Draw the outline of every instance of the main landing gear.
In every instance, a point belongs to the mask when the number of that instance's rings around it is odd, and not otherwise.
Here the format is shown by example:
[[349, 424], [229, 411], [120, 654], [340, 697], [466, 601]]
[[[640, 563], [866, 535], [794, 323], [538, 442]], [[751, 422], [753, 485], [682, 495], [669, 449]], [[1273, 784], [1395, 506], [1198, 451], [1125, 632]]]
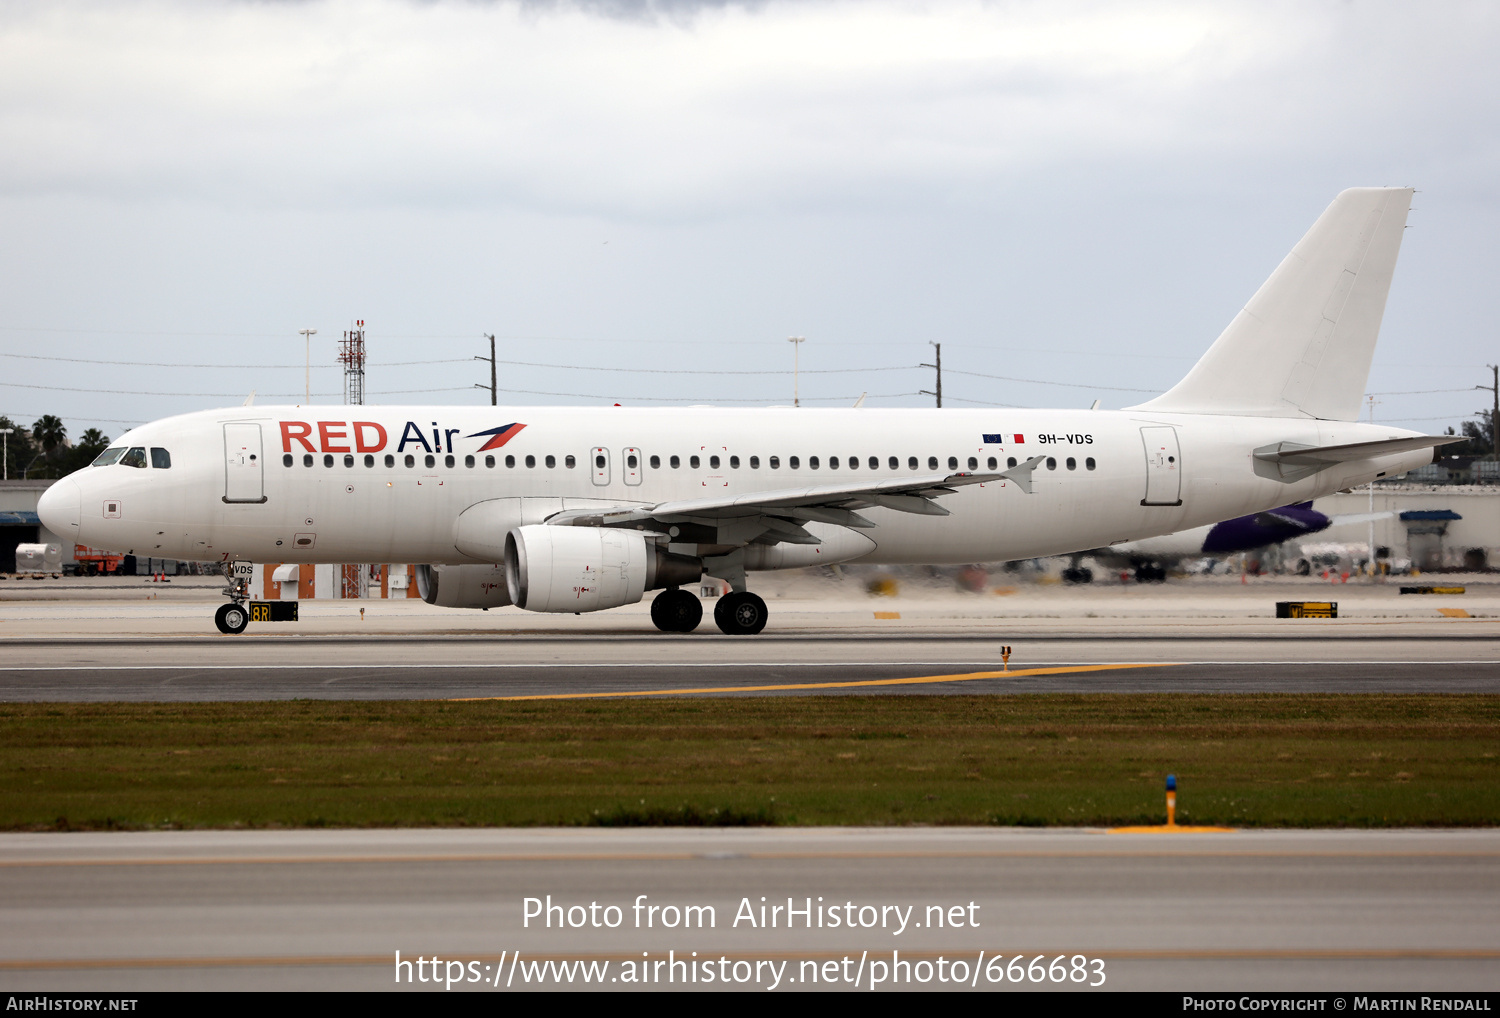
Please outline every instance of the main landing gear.
[[714, 611], [715, 621], [721, 631], [728, 635], [755, 635], [763, 630], [769, 617], [766, 603], [757, 595], [748, 591], [734, 591], [719, 598]]
[[660, 631], [687, 633], [694, 631], [701, 621], [703, 613], [702, 605], [697, 597], [679, 588], [672, 588], [663, 591], [654, 598], [651, 607], [651, 619]]
[[[768, 609], [762, 598], [748, 591], [727, 593], [719, 598], [714, 607], [714, 620], [721, 631], [728, 635], [755, 635], [764, 630], [768, 617]], [[657, 595], [651, 606], [651, 619], [660, 631], [686, 633], [694, 631], [702, 620], [703, 610], [700, 600], [689, 592], [673, 587]]]

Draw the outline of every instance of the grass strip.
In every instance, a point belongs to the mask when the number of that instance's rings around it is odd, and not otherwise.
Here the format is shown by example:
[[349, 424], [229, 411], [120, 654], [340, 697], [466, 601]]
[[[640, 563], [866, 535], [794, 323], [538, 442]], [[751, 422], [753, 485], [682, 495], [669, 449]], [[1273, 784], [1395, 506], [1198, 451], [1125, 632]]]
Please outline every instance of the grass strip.
[[854, 696], [514, 702], [318, 701], [0, 705], [0, 830], [368, 826], [882, 824], [1123, 825], [1162, 822], [1164, 774], [1179, 775], [1179, 823], [1204, 825], [1376, 827], [1492, 825], [1500, 815], [1500, 695], [1049, 694], [1023, 696]]

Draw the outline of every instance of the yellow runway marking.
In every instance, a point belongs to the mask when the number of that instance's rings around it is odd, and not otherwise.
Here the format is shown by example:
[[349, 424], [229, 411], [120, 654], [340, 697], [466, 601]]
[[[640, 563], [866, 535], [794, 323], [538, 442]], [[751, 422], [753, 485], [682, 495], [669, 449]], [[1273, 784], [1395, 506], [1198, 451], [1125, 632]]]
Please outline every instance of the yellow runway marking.
[[[1091, 957], [1124, 960], [1405, 960], [1500, 960], [1500, 950], [1403, 948], [1385, 949], [1167, 949], [1145, 950], [1093, 949], [1085, 951], [1072, 944], [1065, 950], [1033, 946], [1023, 949], [1008, 947], [996, 952], [998, 957], [1087, 953]], [[186, 957], [0, 960], [0, 971], [40, 971], [110, 969], [378, 966], [391, 966], [395, 952], [382, 955]], [[823, 951], [793, 952], [760, 952], [725, 949], [721, 952], [738, 960], [840, 960], [847, 952]], [[566, 961], [623, 961], [640, 957], [636, 952], [606, 952], [534, 953], [521, 951], [527, 962]], [[940, 954], [953, 957], [952, 948], [942, 951], [902, 950], [903, 958], [935, 960]], [[508, 956], [490, 953], [466, 954], [465, 959], [497, 963]]]
[[1115, 663], [1107, 664], [993, 671], [891, 679], [727, 687], [721, 687], [545, 694], [485, 697], [452, 698], [449, 702], [559, 700], [568, 699], [740, 693], [932, 684], [1060, 674], [1069, 674], [1128, 669], [1174, 667], [1173, 663]]

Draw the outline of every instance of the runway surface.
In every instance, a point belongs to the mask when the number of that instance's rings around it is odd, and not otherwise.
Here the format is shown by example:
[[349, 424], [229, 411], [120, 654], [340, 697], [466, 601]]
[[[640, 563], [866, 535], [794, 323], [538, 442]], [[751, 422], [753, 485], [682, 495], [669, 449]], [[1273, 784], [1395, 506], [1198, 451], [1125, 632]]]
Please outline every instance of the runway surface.
[[1260, 587], [1214, 579], [1156, 586], [998, 588], [992, 596], [930, 591], [902, 599], [876, 599], [805, 576], [769, 576], [773, 623], [760, 636], [729, 638], [706, 621], [693, 635], [656, 633], [646, 603], [592, 615], [538, 615], [513, 609], [481, 612], [434, 608], [419, 601], [306, 601], [298, 623], [255, 625], [238, 637], [212, 630], [213, 590], [189, 586], [130, 588], [20, 584], [0, 595], [0, 701], [456, 698], [627, 695], [750, 695], [1089, 692], [1500, 692], [1500, 586], [1474, 583], [1462, 597], [1403, 597], [1391, 586], [1339, 585], [1340, 619], [1275, 620], [1275, 599], [1329, 597], [1329, 585], [1284, 579]]
[[[598, 988], [621, 989], [625, 962], [673, 957], [756, 962], [785, 963], [780, 988], [812, 988], [811, 972], [831, 960], [841, 975], [818, 988], [843, 988], [863, 957], [862, 988], [868, 989], [874, 961], [964, 961], [976, 989], [1015, 987], [983, 977], [982, 959], [1068, 955], [1102, 961], [1106, 989], [1493, 991], [1500, 954], [1500, 832], [1291, 832], [1117, 835], [1096, 831], [899, 829], [656, 831], [555, 830], [359, 831], [0, 835], [0, 986], [6, 990], [295, 989], [389, 989], [395, 987], [395, 955], [475, 962], [480, 979], [453, 987], [501, 992], [557, 982], [556, 974], [530, 982], [526, 965], [547, 960], [610, 963]], [[633, 905], [641, 894], [646, 906], [713, 906], [713, 926], [663, 928], [673, 913], [659, 912], [651, 928], [635, 928]], [[584, 909], [554, 914], [554, 927], [524, 926], [525, 898], [550, 896], [553, 904]], [[780, 913], [775, 929], [759, 923], [761, 900], [814, 909], [811, 928]], [[743, 988], [768, 990], [771, 970], [763, 967]], [[833, 927], [826, 916], [835, 907], [857, 925]], [[504, 976], [521, 952], [521, 976]], [[571, 915], [583, 927], [558, 928]], [[599, 924], [584, 917], [595, 902]]]

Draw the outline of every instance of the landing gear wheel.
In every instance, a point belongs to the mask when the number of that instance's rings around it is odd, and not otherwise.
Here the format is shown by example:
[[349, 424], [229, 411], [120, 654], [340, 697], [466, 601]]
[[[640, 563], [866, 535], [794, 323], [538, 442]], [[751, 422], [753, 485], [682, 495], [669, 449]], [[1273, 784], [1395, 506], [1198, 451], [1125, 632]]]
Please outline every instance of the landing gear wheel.
[[768, 611], [764, 601], [754, 593], [744, 591], [730, 593], [721, 597], [715, 605], [714, 615], [716, 624], [726, 635], [755, 635], [762, 631], [768, 619]]
[[698, 598], [686, 591], [679, 589], [668, 589], [657, 595], [651, 604], [651, 619], [658, 629], [664, 632], [688, 633], [694, 631], [701, 621], [703, 613], [702, 605]]
[[249, 620], [248, 610], [242, 605], [232, 602], [220, 606], [215, 615], [215, 624], [223, 634], [234, 635], [241, 633], [247, 628]]

